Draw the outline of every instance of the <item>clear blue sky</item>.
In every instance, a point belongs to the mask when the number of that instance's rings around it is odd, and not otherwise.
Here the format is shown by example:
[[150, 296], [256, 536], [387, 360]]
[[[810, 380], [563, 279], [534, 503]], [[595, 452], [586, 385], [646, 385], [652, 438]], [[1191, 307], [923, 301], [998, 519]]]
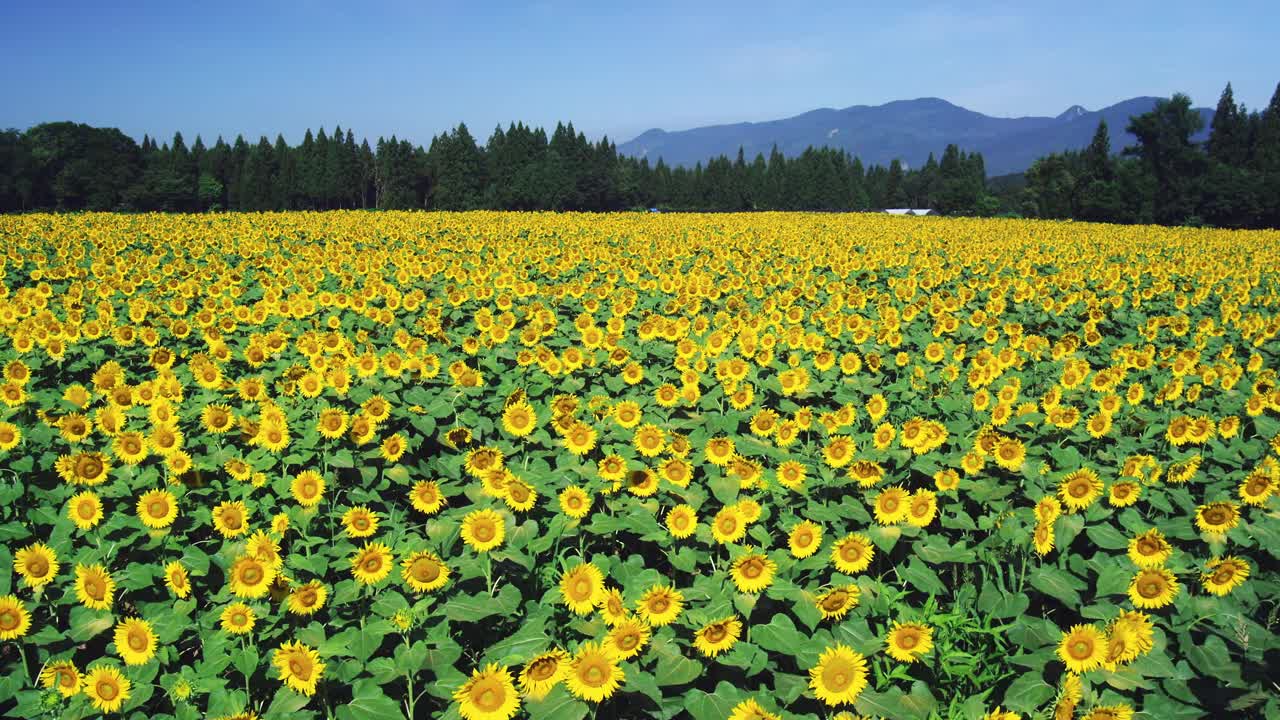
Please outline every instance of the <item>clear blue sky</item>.
[[589, 135], [626, 140], [648, 128], [682, 129], [705, 124], [786, 117], [811, 109], [936, 96], [991, 115], [1055, 115], [1074, 103], [1096, 109], [1133, 96], [1188, 92], [1197, 105], [1213, 106], [1228, 79], [1249, 108], [1265, 106], [1279, 80], [1280, 2], [1108, 2], [883, 4], [836, 2], [826, 4], [674, 1], [569, 3], [390, 2], [126, 2], [12, 2], [3, 10], [0, 127], [25, 128], [40, 122], [67, 119], [168, 138], [181, 129], [186, 139], [283, 134], [295, 143], [306, 127], [341, 125], [371, 139], [394, 133], [425, 145], [433, 135], [463, 120], [482, 142], [498, 123], [520, 120], [552, 128], [558, 119], [570, 120]]

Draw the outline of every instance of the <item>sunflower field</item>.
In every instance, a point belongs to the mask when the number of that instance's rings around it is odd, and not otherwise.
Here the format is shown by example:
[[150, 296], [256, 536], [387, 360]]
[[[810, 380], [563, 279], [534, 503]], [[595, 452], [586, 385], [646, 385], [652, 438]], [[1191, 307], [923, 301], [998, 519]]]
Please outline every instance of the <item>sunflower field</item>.
[[922, 719], [1279, 717], [1280, 519], [1280, 233], [868, 215], [433, 214], [343, 212], [223, 215], [24, 215], [0, 220], [0, 716], [27, 718], [463, 718]]

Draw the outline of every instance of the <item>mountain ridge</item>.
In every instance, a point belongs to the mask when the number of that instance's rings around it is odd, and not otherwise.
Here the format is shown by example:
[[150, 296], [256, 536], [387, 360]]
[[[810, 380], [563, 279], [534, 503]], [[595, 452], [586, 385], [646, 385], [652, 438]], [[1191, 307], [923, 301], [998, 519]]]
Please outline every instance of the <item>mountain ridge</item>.
[[[989, 116], [936, 97], [897, 100], [879, 105], [853, 105], [842, 108], [818, 108], [777, 120], [717, 124], [677, 131], [652, 128], [617, 146], [620, 154], [689, 167], [721, 155], [734, 157], [741, 146], [748, 160], [760, 152], [767, 157], [775, 145], [785, 156], [794, 157], [810, 146], [845, 149], [868, 165], [887, 165], [897, 158], [912, 168], [923, 164], [930, 153], [939, 158], [948, 143], [983, 154], [989, 176], [1023, 171], [1036, 159], [1052, 152], [1083, 148], [1090, 142], [1099, 120], [1105, 120], [1110, 128], [1114, 153], [1137, 140], [1123, 131], [1129, 117], [1149, 111], [1159, 98], [1140, 95], [1091, 112], [1077, 103], [1056, 116], [1026, 116], [1010, 118]], [[1205, 121], [1205, 130], [1195, 139], [1203, 139], [1213, 115], [1212, 108], [1196, 108]]]

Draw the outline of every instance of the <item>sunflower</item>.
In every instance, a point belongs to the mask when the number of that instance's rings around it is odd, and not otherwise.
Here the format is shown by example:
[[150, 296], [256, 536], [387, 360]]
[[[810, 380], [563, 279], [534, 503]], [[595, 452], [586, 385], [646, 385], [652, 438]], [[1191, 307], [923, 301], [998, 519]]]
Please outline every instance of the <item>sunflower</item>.
[[1154, 624], [1150, 616], [1139, 611], [1126, 611], [1121, 611], [1111, 626], [1125, 633], [1132, 639], [1139, 655], [1152, 651], [1154, 644]]
[[181, 599], [188, 597], [191, 591], [189, 576], [184, 566], [178, 561], [171, 561], [165, 565], [164, 569], [165, 581], [171, 592], [177, 597]]
[[1128, 587], [1128, 595], [1135, 606], [1144, 609], [1157, 609], [1171, 604], [1179, 591], [1179, 585], [1175, 576], [1169, 570], [1162, 568], [1141, 569], [1135, 576]]
[[1006, 711], [998, 706], [984, 715], [981, 720], [1021, 720], [1021, 716], [1017, 713], [1013, 711]]
[[840, 620], [850, 610], [857, 605], [860, 599], [860, 589], [855, 585], [850, 584], [830, 589], [815, 598], [815, 604], [824, 619]]
[[1263, 506], [1276, 489], [1276, 482], [1266, 472], [1258, 471], [1250, 474], [1238, 487], [1238, 493], [1241, 499], [1245, 504], [1253, 506]]
[[177, 517], [177, 505], [176, 498], [166, 490], [153, 490], [141, 495], [136, 504], [136, 513], [140, 520], [146, 527], [154, 529], [164, 529], [171, 525]]
[[1106, 647], [1103, 662], [1103, 668], [1110, 671], [1114, 671], [1121, 665], [1133, 661], [1141, 654], [1136, 634], [1133, 629], [1126, 624], [1118, 624], [1114, 622], [1106, 630]]
[[56, 576], [60, 567], [56, 552], [45, 543], [35, 543], [17, 551], [13, 559], [13, 568], [22, 578], [23, 584], [32, 588], [40, 588], [52, 581]]
[[300, 642], [285, 642], [273, 653], [272, 662], [279, 674], [279, 679], [285, 681], [286, 685], [293, 690], [309, 697], [314, 694], [318, 682], [322, 676], [326, 665], [320, 661], [317, 651]]
[[1213, 534], [1224, 534], [1238, 525], [1240, 517], [1238, 507], [1232, 502], [1213, 502], [1196, 507], [1196, 526], [1203, 532]]
[[852, 575], [866, 570], [874, 556], [874, 547], [866, 536], [858, 533], [851, 533], [834, 544], [831, 553], [831, 561], [840, 572]]
[[411, 503], [413, 508], [426, 515], [434, 515], [448, 502], [441, 492], [437, 482], [430, 480], [421, 480], [414, 484], [410, 492]]
[[1213, 558], [1207, 564], [1207, 571], [1202, 573], [1201, 577], [1204, 588], [1213, 595], [1224, 596], [1243, 583], [1248, 577], [1250, 573], [1250, 566], [1246, 560], [1232, 556], [1220, 558]]
[[323, 607], [327, 598], [327, 588], [319, 581], [313, 580], [291, 590], [287, 598], [287, 606], [290, 613], [303, 616], [308, 616], [313, 614]]
[[129, 465], [138, 465], [148, 456], [148, 448], [146, 440], [141, 433], [131, 431], [118, 434], [113, 441], [112, 448], [113, 454], [123, 462]]
[[459, 714], [466, 720], [508, 720], [519, 711], [520, 702], [509, 671], [506, 667], [495, 664], [490, 664], [482, 669], [474, 669], [472, 675], [452, 696], [459, 702]]
[[341, 438], [348, 428], [349, 418], [348, 413], [340, 408], [327, 407], [320, 411], [316, 424], [316, 428], [320, 435], [326, 439], [333, 440]]
[[648, 642], [650, 637], [650, 630], [648, 625], [634, 618], [628, 618], [614, 625], [606, 636], [605, 645], [620, 659], [627, 659], [639, 654]]
[[915, 623], [900, 623], [896, 622], [886, 638], [886, 651], [892, 657], [902, 662], [911, 663], [917, 661], [920, 656], [929, 652], [933, 648], [932, 635], [932, 629], [927, 625]]
[[559, 585], [564, 604], [577, 615], [586, 615], [593, 611], [601, 599], [604, 591], [603, 574], [596, 566], [590, 563], [581, 563], [562, 574]]
[[1062, 508], [1060, 501], [1056, 498], [1052, 496], [1046, 496], [1039, 501], [1035, 508], [1035, 513], [1037, 520], [1041, 523], [1046, 523], [1051, 524], [1060, 516]]
[[1147, 569], [1161, 567], [1167, 562], [1172, 553], [1172, 547], [1159, 529], [1153, 528], [1132, 538], [1128, 544], [1128, 555], [1132, 562], [1141, 568]]
[[877, 495], [874, 502], [874, 514], [878, 523], [888, 526], [902, 521], [910, 515], [910, 507], [909, 496], [905, 490], [897, 486], [885, 489]]
[[854, 703], [859, 695], [867, 686], [867, 666], [864, 656], [841, 643], [833, 647], [829, 647], [822, 653], [816, 666], [809, 670], [810, 686], [817, 698], [831, 706]]
[[246, 634], [252, 631], [256, 620], [256, 616], [252, 608], [242, 602], [235, 602], [225, 608], [221, 614], [220, 619], [222, 630], [232, 634]]
[[305, 470], [295, 476], [291, 483], [291, 493], [294, 499], [302, 506], [308, 508], [314, 507], [322, 501], [325, 488], [325, 480], [319, 473], [313, 470]]
[[1108, 502], [1114, 507], [1127, 507], [1136, 503], [1141, 493], [1141, 487], [1138, 483], [1131, 481], [1117, 481], [1112, 484], [1109, 491]]
[[739, 557], [731, 565], [730, 572], [732, 580], [741, 593], [759, 593], [772, 584], [777, 567], [775, 562], [764, 554], [751, 553]]
[[609, 647], [593, 642], [588, 642], [580, 646], [570, 663], [566, 677], [566, 685], [573, 695], [585, 701], [600, 702], [612, 696], [625, 679], [625, 674], [622, 668], [618, 666], [618, 658]]
[[1062, 480], [1059, 487], [1059, 494], [1066, 506], [1073, 512], [1079, 511], [1089, 507], [1101, 494], [1104, 485], [1095, 472], [1087, 468], [1082, 468], [1066, 475]]
[[14, 595], [8, 595], [0, 596], [0, 640], [14, 640], [25, 636], [30, 627], [30, 615], [22, 601]]
[[780, 720], [780, 716], [774, 713], [769, 712], [763, 707], [753, 698], [749, 698], [734, 706], [731, 710], [727, 720]]
[[0, 422], [0, 452], [7, 452], [17, 446], [22, 441], [22, 433], [20, 428], [12, 423], [6, 422]]
[[87, 670], [82, 681], [82, 690], [94, 708], [105, 714], [118, 711], [130, 697], [131, 682], [116, 668], [108, 665], [99, 665]]
[[638, 602], [637, 611], [644, 621], [653, 627], [660, 627], [671, 623], [678, 617], [682, 610], [684, 601], [683, 594], [671, 586], [656, 585], [646, 590]]
[[713, 465], [721, 467], [726, 466], [735, 455], [735, 447], [732, 439], [725, 437], [719, 437], [708, 440], [704, 448], [706, 460]]
[[260, 598], [267, 593], [276, 575], [275, 565], [255, 557], [251, 554], [246, 554], [235, 560], [229, 568], [229, 583], [232, 593], [239, 597], [246, 598]]
[[525, 437], [532, 433], [537, 427], [537, 418], [533, 406], [527, 402], [518, 402], [507, 406], [504, 410], [502, 417], [502, 426], [507, 433], [515, 437]]
[[427, 592], [436, 590], [444, 586], [448, 582], [450, 575], [449, 569], [438, 555], [428, 550], [420, 550], [412, 553], [402, 561], [401, 576], [405, 583], [416, 592]]
[[590, 452], [596, 446], [597, 435], [596, 430], [586, 423], [579, 421], [575, 421], [562, 436], [566, 448], [574, 455], [583, 456]]
[[806, 558], [811, 556], [819, 550], [822, 542], [823, 530], [821, 526], [808, 520], [804, 520], [796, 524], [789, 533], [788, 543], [791, 554], [797, 558]]
[[395, 434], [384, 439], [379, 447], [379, 451], [382, 458], [389, 463], [395, 463], [403, 456], [407, 449], [407, 442], [405, 437], [401, 434]]
[[342, 517], [342, 522], [347, 535], [354, 538], [362, 538], [371, 536], [377, 531], [379, 522], [378, 515], [365, 506], [355, 506], [346, 511]]
[[114, 634], [114, 640], [117, 652], [127, 665], [135, 665], [144, 664], [154, 656], [156, 651], [156, 637], [150, 622], [137, 618], [127, 618], [117, 624]]
[[1052, 522], [1045, 522], [1041, 521], [1036, 524], [1033, 534], [1033, 545], [1036, 552], [1042, 556], [1046, 555], [1053, 550], [1055, 539], [1054, 527]]
[[485, 509], [471, 512], [464, 517], [461, 529], [461, 536], [466, 545], [479, 552], [486, 552], [501, 545], [505, 537], [505, 522], [503, 516], [493, 510]]
[[937, 513], [937, 501], [935, 493], [921, 489], [911, 494], [908, 504], [907, 522], [916, 527], [925, 527], [932, 523]]
[[856, 448], [852, 439], [844, 435], [832, 435], [823, 449], [823, 457], [825, 464], [833, 468], [841, 468], [852, 461]]
[[81, 674], [72, 661], [68, 660], [60, 660], [47, 663], [40, 673], [39, 679], [43, 687], [47, 689], [56, 689], [62, 697], [69, 698], [78, 694], [81, 689]]
[[620, 590], [616, 588], [612, 588], [603, 592], [601, 599], [598, 605], [602, 618], [607, 625], [612, 626], [617, 624], [630, 617]]
[[1002, 438], [995, 446], [992, 454], [996, 464], [1007, 471], [1014, 472], [1020, 471], [1026, 459], [1026, 449], [1021, 441], [1011, 438]]
[[213, 509], [212, 516], [215, 529], [226, 538], [232, 538], [243, 534], [249, 530], [247, 519], [249, 512], [245, 504], [239, 500], [232, 502], [223, 502]]
[[533, 508], [537, 501], [538, 496], [536, 490], [529, 484], [522, 480], [513, 477], [507, 481], [505, 494], [503, 498], [508, 507], [517, 512], [526, 512]]
[[738, 640], [741, 635], [743, 627], [740, 619], [735, 614], [711, 622], [701, 628], [695, 633], [694, 642], [695, 647], [705, 656], [714, 657], [721, 653], [729, 650]]
[[574, 519], [580, 519], [586, 516], [591, 510], [592, 500], [591, 496], [579, 486], [573, 485], [564, 489], [558, 496], [559, 505], [563, 513], [567, 516]]
[[106, 569], [101, 565], [85, 565], [77, 564], [75, 571], [76, 577], [75, 589], [78, 601], [88, 609], [97, 610], [109, 610], [112, 604], [115, 582]]
[[712, 534], [715, 541], [721, 544], [727, 544], [736, 542], [744, 537], [747, 530], [747, 524], [739, 509], [733, 505], [727, 505], [716, 514], [711, 523]]
[[542, 699], [558, 684], [563, 680], [568, 671], [569, 655], [558, 647], [531, 658], [521, 670], [518, 680], [522, 694], [531, 699]]
[[1057, 651], [1059, 657], [1066, 665], [1068, 672], [1081, 673], [1100, 668], [1106, 659], [1107, 640], [1106, 635], [1093, 625], [1075, 625], [1062, 635]]
[[389, 575], [393, 567], [393, 558], [388, 546], [382, 543], [368, 543], [350, 559], [353, 577], [360, 583], [366, 585], [373, 585], [379, 583]]

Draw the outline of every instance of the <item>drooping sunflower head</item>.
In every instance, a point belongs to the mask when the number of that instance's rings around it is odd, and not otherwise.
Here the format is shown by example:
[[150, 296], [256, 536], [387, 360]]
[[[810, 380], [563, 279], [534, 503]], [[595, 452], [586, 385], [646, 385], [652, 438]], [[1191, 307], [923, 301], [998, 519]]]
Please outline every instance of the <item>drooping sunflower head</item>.
[[535, 700], [545, 697], [557, 684], [563, 680], [568, 670], [569, 655], [558, 647], [529, 659], [519, 674], [519, 683], [521, 691], [525, 696]]
[[1250, 576], [1250, 565], [1246, 560], [1232, 556], [1210, 559], [1207, 565], [1207, 569], [1201, 576], [1202, 583], [1205, 589], [1212, 594], [1219, 596], [1224, 596], [1239, 586]]
[[815, 604], [824, 619], [830, 619], [837, 620], [843, 617], [850, 610], [858, 604], [860, 597], [860, 589], [855, 585], [850, 584], [845, 586], [835, 587], [815, 597]]
[[1212, 502], [1197, 507], [1195, 523], [1198, 528], [1205, 533], [1218, 534], [1224, 534], [1237, 526], [1239, 522], [1239, 511], [1236, 505], [1230, 502]]
[[696, 648], [707, 657], [713, 657], [731, 648], [741, 636], [742, 628], [741, 620], [734, 614], [711, 622], [699, 629], [695, 634], [694, 643]]

